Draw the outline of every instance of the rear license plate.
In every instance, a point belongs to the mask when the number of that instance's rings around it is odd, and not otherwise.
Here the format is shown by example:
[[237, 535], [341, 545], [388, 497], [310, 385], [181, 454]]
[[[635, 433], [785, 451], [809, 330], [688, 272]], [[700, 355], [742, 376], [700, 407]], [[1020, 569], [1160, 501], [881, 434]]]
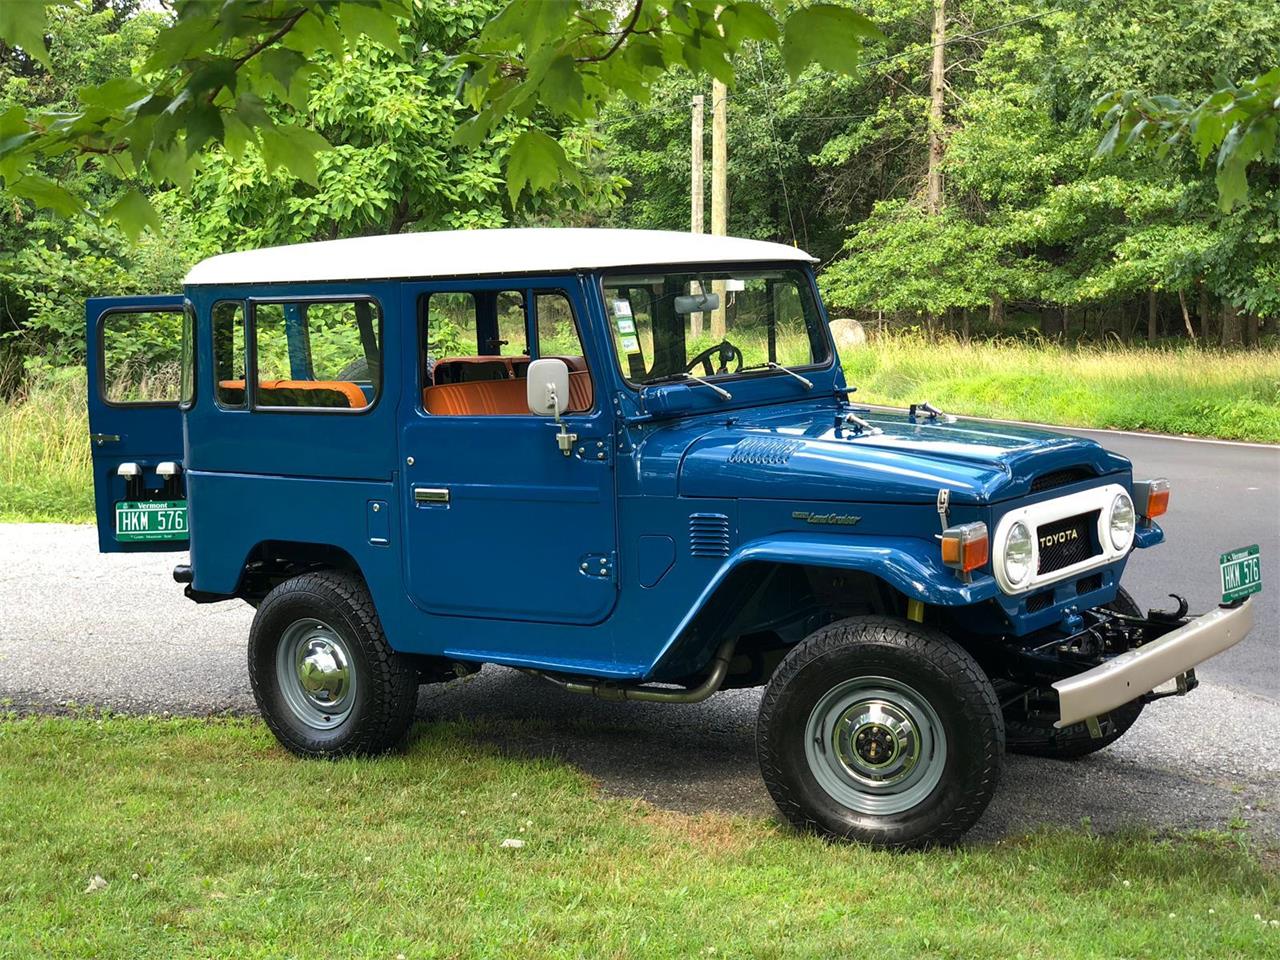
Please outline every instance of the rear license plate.
[[189, 539], [187, 516], [187, 502], [183, 500], [167, 501], [118, 502], [115, 506], [115, 531], [117, 540], [123, 542], [150, 541], [176, 541]]
[[1220, 558], [1220, 570], [1222, 590], [1222, 604], [1229, 604], [1261, 591], [1260, 552], [1258, 544], [1222, 554]]

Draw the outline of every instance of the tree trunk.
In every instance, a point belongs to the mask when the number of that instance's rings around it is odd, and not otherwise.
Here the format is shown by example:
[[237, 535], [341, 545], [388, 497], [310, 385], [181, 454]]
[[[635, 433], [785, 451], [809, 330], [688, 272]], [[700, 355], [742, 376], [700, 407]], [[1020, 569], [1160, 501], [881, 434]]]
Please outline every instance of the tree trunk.
[[1158, 326], [1157, 295], [1155, 290], [1151, 290], [1148, 295], [1147, 332], [1147, 338], [1148, 342], [1154, 342], [1159, 336]]
[[998, 332], [1002, 332], [1004, 327], [1005, 317], [1005, 307], [1004, 298], [998, 293], [993, 292], [989, 312], [989, 320]]
[[1257, 318], [1248, 312], [1240, 313], [1241, 329], [1241, 336], [1242, 344], [1247, 348], [1252, 348], [1258, 343]]
[[1210, 297], [1207, 288], [1201, 280], [1199, 287], [1199, 316], [1201, 332], [1201, 336], [1206, 343], [1212, 343], [1213, 337]]
[[1190, 339], [1194, 342], [1197, 338], [1191, 322], [1184, 292], [1180, 289], [1178, 292], [1179, 302], [1186, 331]]
[[962, 338], [967, 344], [971, 337], [971, 332], [970, 311], [968, 307], [962, 309]]
[[1272, 314], [1262, 318], [1261, 331], [1261, 336], [1268, 337], [1274, 336], [1277, 332], [1277, 320], [1276, 315]]
[[926, 208], [929, 215], [937, 215], [941, 210], [943, 198], [942, 171], [943, 147], [943, 117], [945, 68], [946, 0], [934, 0], [934, 18], [931, 36], [932, 52], [932, 63], [930, 77], [930, 105], [928, 121], [928, 159]]
[[1223, 306], [1222, 316], [1221, 343], [1222, 347], [1239, 347], [1242, 343], [1240, 318], [1238, 309], [1233, 303], [1226, 301]]
[[1050, 308], [1041, 308], [1039, 312], [1039, 323], [1041, 335], [1047, 339], [1056, 339], [1060, 332], [1059, 328], [1059, 319], [1056, 311]]

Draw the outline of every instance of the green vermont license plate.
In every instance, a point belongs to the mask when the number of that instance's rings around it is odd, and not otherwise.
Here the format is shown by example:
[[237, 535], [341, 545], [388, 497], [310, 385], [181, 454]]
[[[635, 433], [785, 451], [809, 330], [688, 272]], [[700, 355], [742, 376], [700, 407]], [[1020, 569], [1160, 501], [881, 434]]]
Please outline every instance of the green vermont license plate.
[[189, 539], [187, 516], [187, 502], [183, 500], [167, 501], [118, 502], [115, 506], [115, 521], [116, 539], [122, 542], [145, 541], [173, 541]]
[[1222, 603], [1229, 604], [1261, 591], [1260, 554], [1259, 545], [1253, 545], [1222, 554], [1220, 558], [1220, 567], [1222, 591]]

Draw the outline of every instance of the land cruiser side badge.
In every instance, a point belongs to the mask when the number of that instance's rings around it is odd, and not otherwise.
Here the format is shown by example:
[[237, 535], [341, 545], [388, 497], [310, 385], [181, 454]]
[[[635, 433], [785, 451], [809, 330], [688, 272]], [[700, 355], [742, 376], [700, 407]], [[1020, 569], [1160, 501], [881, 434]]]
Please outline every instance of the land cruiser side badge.
[[800, 520], [810, 524], [823, 525], [833, 525], [852, 526], [859, 522], [860, 517], [853, 515], [841, 515], [832, 513], [824, 514], [817, 514], [805, 511], [797, 511], [792, 513], [792, 519]]

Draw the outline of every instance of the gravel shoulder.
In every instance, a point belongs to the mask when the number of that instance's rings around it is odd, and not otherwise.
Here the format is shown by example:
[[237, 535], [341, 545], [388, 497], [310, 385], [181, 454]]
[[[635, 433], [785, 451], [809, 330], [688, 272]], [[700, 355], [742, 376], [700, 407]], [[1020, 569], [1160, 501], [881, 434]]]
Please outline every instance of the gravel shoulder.
[[[253, 611], [241, 602], [198, 606], [187, 601], [168, 575], [181, 554], [98, 555], [93, 528], [69, 525], [0, 525], [0, 556], [25, 558], [0, 570], [0, 701], [12, 708], [59, 711], [89, 705], [131, 713], [219, 714], [255, 712], [245, 665], [245, 644]], [[1188, 697], [1151, 704], [1126, 738], [1090, 758], [1070, 763], [1010, 756], [995, 800], [971, 837], [988, 842], [1043, 826], [1076, 826], [1087, 820], [1095, 829], [1235, 827], [1272, 843], [1280, 839], [1280, 700], [1212, 679]], [[478, 737], [514, 754], [558, 757], [582, 769], [608, 793], [643, 798], [661, 807], [687, 812], [715, 811], [746, 816], [771, 816], [774, 810], [756, 769], [753, 746], [759, 690], [730, 691], [697, 705], [607, 703], [564, 693], [546, 682], [491, 666], [472, 678], [421, 690], [418, 711], [423, 719], [462, 720], [472, 724]]]

